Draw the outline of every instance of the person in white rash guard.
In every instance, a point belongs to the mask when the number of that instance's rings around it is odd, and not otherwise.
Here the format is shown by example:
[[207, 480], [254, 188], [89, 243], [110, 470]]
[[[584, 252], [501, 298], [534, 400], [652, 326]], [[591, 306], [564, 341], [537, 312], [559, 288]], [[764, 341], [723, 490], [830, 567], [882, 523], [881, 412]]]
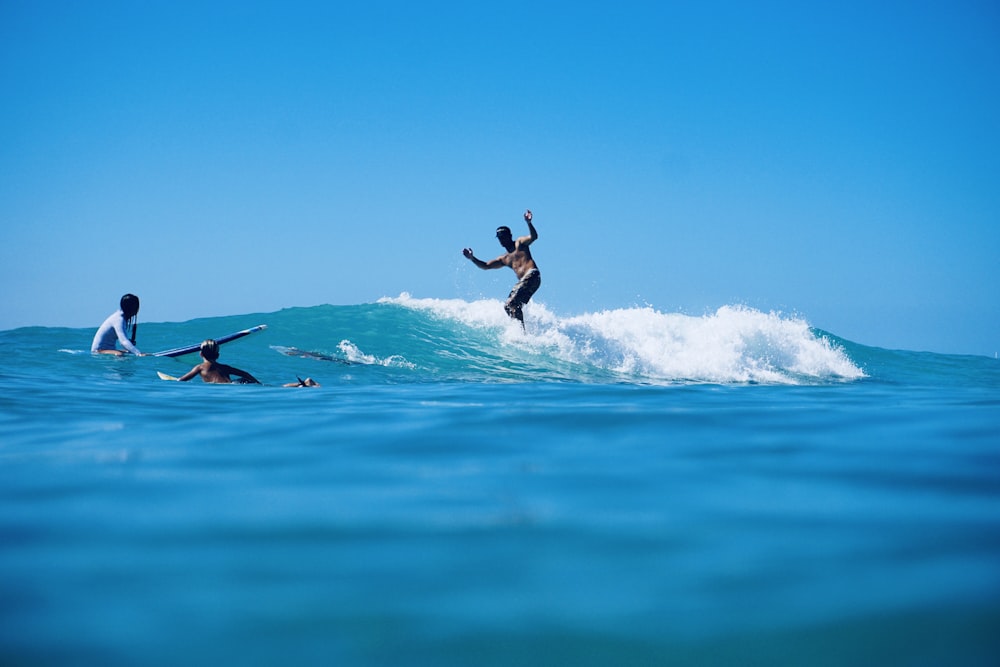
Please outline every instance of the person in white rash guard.
[[[136, 316], [139, 310], [139, 298], [132, 294], [125, 294], [120, 301], [120, 309], [111, 315], [104, 321], [95, 334], [91, 348], [92, 353], [122, 355], [129, 353], [139, 356], [143, 355], [135, 344], [137, 328]], [[125, 351], [117, 349], [116, 342], [120, 342]], [[131, 326], [131, 337], [126, 333]]]

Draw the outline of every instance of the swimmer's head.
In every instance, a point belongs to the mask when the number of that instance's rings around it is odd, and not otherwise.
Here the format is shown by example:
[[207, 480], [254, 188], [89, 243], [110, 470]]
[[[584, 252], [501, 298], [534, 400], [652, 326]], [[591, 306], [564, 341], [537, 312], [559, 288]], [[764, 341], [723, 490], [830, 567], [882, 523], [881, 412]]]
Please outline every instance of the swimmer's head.
[[207, 339], [201, 343], [200, 350], [201, 356], [208, 361], [214, 361], [218, 359], [219, 355], [219, 344], [213, 339]]
[[133, 294], [126, 294], [121, 297], [120, 303], [120, 307], [126, 319], [129, 319], [135, 316], [139, 310], [139, 298]]
[[502, 246], [509, 251], [513, 251], [515, 246], [510, 228], [505, 226], [499, 226], [496, 231], [496, 237]]

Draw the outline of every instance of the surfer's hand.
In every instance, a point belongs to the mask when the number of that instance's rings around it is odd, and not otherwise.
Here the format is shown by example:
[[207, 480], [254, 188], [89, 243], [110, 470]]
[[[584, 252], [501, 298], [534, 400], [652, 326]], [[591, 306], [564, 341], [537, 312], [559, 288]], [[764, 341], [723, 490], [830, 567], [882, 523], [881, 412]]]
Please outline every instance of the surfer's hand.
[[470, 248], [466, 248], [464, 249], [463, 250], [463, 254], [466, 258], [473, 259], [473, 250]]
[[524, 216], [525, 221], [529, 223], [531, 222], [533, 217], [530, 209], [525, 211]]

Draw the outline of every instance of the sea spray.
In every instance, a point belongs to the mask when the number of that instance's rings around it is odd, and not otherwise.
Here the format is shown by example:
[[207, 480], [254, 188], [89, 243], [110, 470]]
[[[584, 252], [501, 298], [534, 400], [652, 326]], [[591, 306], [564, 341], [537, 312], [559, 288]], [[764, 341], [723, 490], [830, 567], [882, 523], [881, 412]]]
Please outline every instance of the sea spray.
[[531, 304], [526, 332], [505, 316], [498, 300], [467, 302], [461, 300], [415, 299], [406, 294], [379, 302], [427, 312], [476, 330], [492, 333], [498, 346], [533, 353], [542, 367], [548, 359], [613, 373], [619, 381], [664, 382], [761, 383], [791, 384], [854, 380], [866, 376], [848, 357], [844, 350], [811, 329], [805, 320], [738, 306], [723, 306], [712, 314], [698, 317], [660, 312], [650, 307], [624, 308], [564, 317], [555, 315], [542, 304]]

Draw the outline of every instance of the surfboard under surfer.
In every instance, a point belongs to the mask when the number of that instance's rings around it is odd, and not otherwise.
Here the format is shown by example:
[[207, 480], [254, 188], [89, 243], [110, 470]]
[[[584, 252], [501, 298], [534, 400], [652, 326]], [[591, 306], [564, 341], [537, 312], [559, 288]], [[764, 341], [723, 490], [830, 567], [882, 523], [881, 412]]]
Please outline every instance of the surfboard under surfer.
[[463, 248], [463, 254], [478, 267], [485, 270], [510, 267], [518, 277], [518, 282], [511, 291], [504, 306], [505, 310], [510, 317], [519, 321], [524, 328], [523, 314], [522, 309], [541, 285], [540, 270], [532, 257], [529, 247], [539, 236], [532, 222], [533, 216], [531, 210], [525, 210], [524, 219], [528, 227], [529, 235], [513, 239], [510, 228], [503, 226], [497, 228], [496, 236], [500, 244], [506, 249], [506, 253], [492, 260], [485, 262], [475, 257], [471, 248]]

